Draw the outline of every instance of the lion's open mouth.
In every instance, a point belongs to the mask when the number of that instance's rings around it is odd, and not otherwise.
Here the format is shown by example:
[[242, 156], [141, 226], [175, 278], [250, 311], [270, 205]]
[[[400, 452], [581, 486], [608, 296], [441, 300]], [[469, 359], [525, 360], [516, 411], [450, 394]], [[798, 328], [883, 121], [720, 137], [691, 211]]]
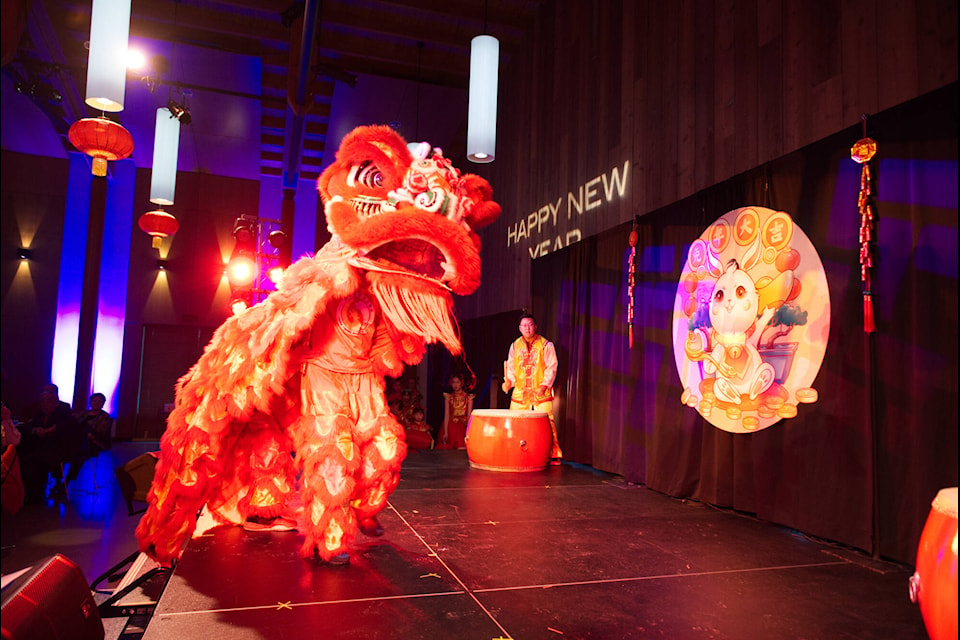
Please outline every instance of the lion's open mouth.
[[369, 258], [388, 265], [392, 265], [430, 278], [442, 282], [448, 280], [453, 276], [447, 272], [442, 253], [437, 247], [426, 241], [418, 239], [403, 239], [384, 244], [372, 250], [367, 254]]

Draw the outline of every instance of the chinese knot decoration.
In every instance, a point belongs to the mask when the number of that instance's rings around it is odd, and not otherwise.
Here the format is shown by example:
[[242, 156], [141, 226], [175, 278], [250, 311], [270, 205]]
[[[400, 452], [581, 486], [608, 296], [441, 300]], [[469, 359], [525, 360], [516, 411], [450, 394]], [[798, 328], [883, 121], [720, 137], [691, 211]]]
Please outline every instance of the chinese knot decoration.
[[871, 333], [876, 330], [872, 300], [871, 281], [872, 256], [870, 244], [872, 239], [874, 217], [870, 202], [871, 190], [871, 177], [869, 162], [875, 155], [877, 151], [877, 143], [872, 139], [866, 136], [866, 115], [862, 115], [863, 137], [851, 147], [851, 158], [861, 165], [861, 175], [858, 205], [861, 220], [859, 233], [860, 251], [859, 255], [861, 278], [863, 285], [864, 333]]
[[627, 318], [629, 342], [629, 349], [633, 347], [633, 329], [635, 298], [634, 294], [635, 284], [635, 270], [636, 248], [638, 241], [638, 234], [636, 228], [636, 220], [634, 218], [633, 227], [629, 235], [629, 244], [631, 248], [630, 252], [628, 268], [628, 301]]

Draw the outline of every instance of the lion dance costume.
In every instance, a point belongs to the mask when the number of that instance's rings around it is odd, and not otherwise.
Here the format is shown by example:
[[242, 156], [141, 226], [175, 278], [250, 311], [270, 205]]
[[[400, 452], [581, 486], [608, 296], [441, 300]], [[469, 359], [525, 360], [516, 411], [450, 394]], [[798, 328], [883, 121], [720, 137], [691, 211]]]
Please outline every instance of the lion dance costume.
[[315, 256], [302, 258], [287, 269], [278, 289], [258, 304], [227, 320], [216, 332], [201, 358], [177, 384], [175, 408], [168, 418], [146, 512], [136, 530], [141, 550], [164, 564], [178, 559], [204, 505], [218, 522], [240, 524], [254, 516], [269, 518], [288, 513], [292, 499], [300, 497], [297, 528], [304, 537], [301, 555], [329, 559], [344, 554], [352, 538], [383, 509], [397, 484], [406, 449], [402, 427], [388, 410], [383, 376], [400, 376], [405, 364], [420, 363], [427, 343], [442, 342], [454, 355], [463, 351], [452, 319], [452, 293], [468, 295], [480, 285], [479, 237], [473, 231], [493, 221], [501, 213], [486, 179], [458, 172], [442, 154], [425, 143], [410, 146], [388, 126], [359, 127], [344, 138], [333, 163], [318, 179], [331, 239]]

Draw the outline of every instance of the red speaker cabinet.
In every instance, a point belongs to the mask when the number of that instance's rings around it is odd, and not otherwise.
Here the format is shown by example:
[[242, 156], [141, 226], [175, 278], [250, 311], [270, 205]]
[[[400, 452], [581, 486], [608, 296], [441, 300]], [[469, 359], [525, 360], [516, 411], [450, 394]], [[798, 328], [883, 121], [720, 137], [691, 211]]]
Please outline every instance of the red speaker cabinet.
[[64, 556], [58, 554], [43, 561], [12, 580], [2, 591], [2, 614], [0, 624], [3, 640], [103, 640], [105, 632], [93, 595], [79, 567]]

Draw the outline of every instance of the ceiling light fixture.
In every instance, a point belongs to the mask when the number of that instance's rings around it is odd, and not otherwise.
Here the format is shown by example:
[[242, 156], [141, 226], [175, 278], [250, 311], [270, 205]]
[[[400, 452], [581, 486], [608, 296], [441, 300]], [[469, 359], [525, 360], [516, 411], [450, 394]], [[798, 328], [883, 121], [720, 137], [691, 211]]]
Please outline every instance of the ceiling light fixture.
[[499, 50], [499, 42], [494, 36], [486, 35], [487, 25], [485, 2], [484, 15], [484, 35], [475, 36], [471, 42], [468, 118], [467, 156], [470, 161], [477, 163], [489, 163], [495, 159]]
[[130, 0], [93, 0], [91, 14], [90, 43], [87, 73], [86, 104], [101, 111], [118, 112], [123, 110], [126, 78], [126, 67], [130, 20]]
[[161, 206], [174, 204], [181, 120], [175, 117], [170, 109], [165, 107], [159, 107], [156, 114], [155, 137], [151, 178], [150, 202]]

